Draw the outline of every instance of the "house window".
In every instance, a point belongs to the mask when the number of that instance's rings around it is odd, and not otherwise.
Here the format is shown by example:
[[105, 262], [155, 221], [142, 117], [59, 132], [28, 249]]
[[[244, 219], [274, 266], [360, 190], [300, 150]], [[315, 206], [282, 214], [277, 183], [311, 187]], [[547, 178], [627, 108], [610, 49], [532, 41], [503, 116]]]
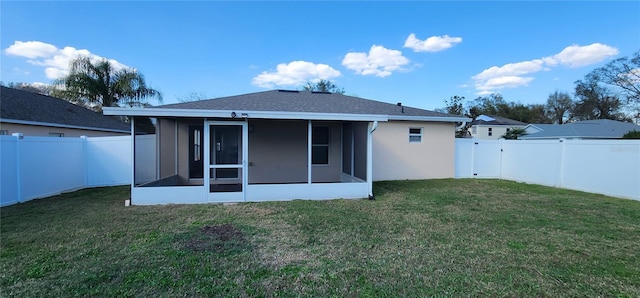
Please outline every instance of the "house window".
[[203, 178], [203, 162], [202, 157], [203, 153], [203, 149], [202, 145], [203, 141], [203, 126], [190, 126], [189, 129], [189, 178]]
[[193, 144], [194, 142], [193, 149], [193, 161], [196, 162], [201, 160], [201, 130], [199, 129], [194, 129], [193, 132]]
[[476, 126], [472, 126], [472, 134], [477, 134], [477, 127]]
[[9, 135], [9, 131], [7, 130], [0, 130], [0, 135]]
[[422, 140], [422, 136], [423, 128], [409, 128], [409, 142], [412, 143], [420, 143]]
[[312, 165], [329, 165], [329, 127], [323, 126], [314, 126], [312, 129]]
[[488, 136], [492, 136], [493, 133], [492, 128], [488, 128]]
[[64, 133], [51, 132], [50, 131], [48, 135], [51, 137], [64, 137]]

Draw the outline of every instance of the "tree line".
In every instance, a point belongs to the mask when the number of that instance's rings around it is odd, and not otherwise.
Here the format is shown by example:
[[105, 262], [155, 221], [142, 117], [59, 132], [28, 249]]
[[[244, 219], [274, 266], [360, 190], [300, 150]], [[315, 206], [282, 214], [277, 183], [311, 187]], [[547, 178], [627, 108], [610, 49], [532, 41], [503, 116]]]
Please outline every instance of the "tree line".
[[572, 121], [602, 119], [607, 119], [638, 123], [640, 119], [640, 50], [629, 57], [624, 57], [613, 60], [601, 67], [594, 69], [582, 79], [575, 81], [573, 96], [567, 92], [556, 90], [549, 95], [545, 104], [534, 104], [524, 105], [520, 103], [505, 100], [499, 92], [486, 96], [478, 97], [471, 101], [465, 102], [465, 97], [456, 95], [444, 101], [446, 107], [436, 110], [447, 113], [466, 116], [474, 119], [481, 114], [501, 116], [527, 123], [547, 123], [564, 124]]

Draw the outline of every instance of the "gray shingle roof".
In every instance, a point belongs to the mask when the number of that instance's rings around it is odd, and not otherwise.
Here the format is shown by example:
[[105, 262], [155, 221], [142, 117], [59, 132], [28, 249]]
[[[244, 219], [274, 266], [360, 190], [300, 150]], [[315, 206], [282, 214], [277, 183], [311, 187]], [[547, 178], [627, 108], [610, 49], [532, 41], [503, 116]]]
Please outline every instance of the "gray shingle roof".
[[635, 130], [640, 131], [640, 126], [629, 123], [605, 119], [601, 119], [597, 120], [591, 120], [574, 122], [561, 125], [555, 124], [533, 124], [531, 125], [543, 130], [541, 131], [520, 137], [522, 139], [548, 139], [571, 138], [600, 139], [620, 138], [629, 131]]
[[525, 126], [528, 124], [523, 122], [504, 117], [492, 115], [483, 115], [495, 119], [493, 120], [483, 120], [480, 116], [476, 118], [477, 119], [473, 121], [472, 120], [471, 125], [491, 125], [520, 126]]
[[220, 110], [270, 111], [287, 112], [318, 113], [357, 114], [408, 116], [443, 117], [460, 118], [461, 116], [442, 113], [405, 106], [403, 107], [388, 103], [339, 94], [303, 91], [273, 90], [268, 91], [197, 101], [157, 106], [156, 108], [187, 109]]
[[0, 118], [8, 122], [12, 120], [54, 124], [60, 126], [79, 127], [104, 131], [115, 131], [126, 132], [130, 131], [130, 125], [110, 116], [105, 116], [80, 106], [72, 104], [64, 100], [31, 92], [0, 86]]

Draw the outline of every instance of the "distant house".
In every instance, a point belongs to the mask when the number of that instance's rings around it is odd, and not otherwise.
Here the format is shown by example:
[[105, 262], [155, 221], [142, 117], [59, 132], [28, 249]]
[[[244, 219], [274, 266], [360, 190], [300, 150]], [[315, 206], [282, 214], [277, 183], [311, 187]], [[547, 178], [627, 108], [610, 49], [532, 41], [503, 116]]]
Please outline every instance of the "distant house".
[[130, 125], [121, 121], [114, 117], [106, 116], [77, 105], [72, 104], [64, 100], [31, 92], [0, 86], [0, 134], [5, 135], [16, 133], [21, 133], [26, 136], [40, 136], [73, 137], [86, 136], [90, 137], [101, 136], [130, 135]]
[[377, 180], [423, 179], [455, 177], [454, 134], [456, 123], [470, 121], [468, 118], [338, 94], [323, 92], [273, 90], [214, 99], [144, 108], [103, 108], [106, 115], [133, 116], [134, 128], [134, 177], [132, 182], [131, 203], [137, 205], [151, 204], [262, 201], [305, 199], [366, 198], [373, 195], [372, 182]]
[[640, 131], [640, 126], [629, 123], [606, 119], [600, 119], [596, 120], [590, 120], [573, 122], [561, 125], [555, 124], [528, 124], [525, 129], [528, 134], [519, 138], [532, 140], [539, 139], [558, 139], [562, 138], [567, 139], [616, 139], [620, 138], [625, 134], [633, 130]]
[[470, 133], [472, 138], [490, 140], [496, 140], [513, 128], [523, 128], [528, 125], [526, 123], [503, 117], [492, 115], [480, 115], [473, 121], [471, 123]]

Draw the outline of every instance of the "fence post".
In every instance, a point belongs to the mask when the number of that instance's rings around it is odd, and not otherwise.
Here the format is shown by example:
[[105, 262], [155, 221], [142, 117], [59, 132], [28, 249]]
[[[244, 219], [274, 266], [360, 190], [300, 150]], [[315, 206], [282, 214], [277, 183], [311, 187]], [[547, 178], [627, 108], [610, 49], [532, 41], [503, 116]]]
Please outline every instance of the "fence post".
[[500, 161], [500, 165], [499, 170], [500, 168], [499, 179], [502, 180], [503, 180], [503, 168], [504, 162], [503, 164], [504, 147], [504, 143], [505, 139], [501, 138], [499, 139], [500, 149], [500, 158], [499, 163]]
[[12, 136], [16, 138], [16, 153], [15, 157], [16, 165], [15, 173], [16, 177], [16, 188], [17, 200], [20, 204], [23, 202], [22, 193], [22, 183], [21, 166], [22, 168], [21, 161], [22, 157], [21, 150], [21, 143], [25, 136], [21, 133], [13, 133]]
[[471, 178], [477, 178], [476, 168], [475, 165], [475, 157], [476, 145], [478, 145], [478, 143], [477, 141], [472, 139], [471, 148]]

